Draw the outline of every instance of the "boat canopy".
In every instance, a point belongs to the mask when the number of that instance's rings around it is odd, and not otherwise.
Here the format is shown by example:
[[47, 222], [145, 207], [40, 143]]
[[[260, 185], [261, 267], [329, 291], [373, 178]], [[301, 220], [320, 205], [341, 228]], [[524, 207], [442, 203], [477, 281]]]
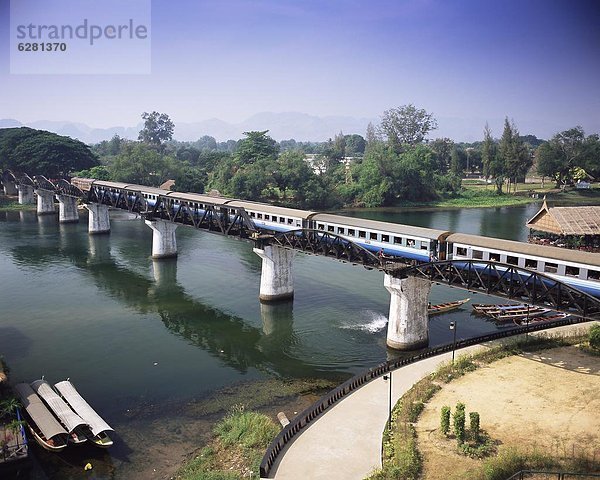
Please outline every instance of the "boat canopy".
[[94, 436], [106, 431], [114, 431], [93, 409], [83, 398], [69, 380], [65, 380], [54, 385], [60, 394], [76, 413], [88, 424]]
[[62, 422], [67, 429], [69, 433], [79, 426], [83, 426], [87, 425], [85, 421], [71, 409], [59, 395], [54, 391], [49, 383], [43, 379], [34, 381], [31, 385], [33, 389], [45, 402], [50, 409]]
[[68, 434], [44, 404], [38, 395], [33, 390], [29, 384], [25, 383], [19, 383], [14, 388], [20, 398], [22, 404], [25, 409], [32, 420], [42, 433], [46, 439], [50, 439], [55, 436], [63, 434], [64, 435]]

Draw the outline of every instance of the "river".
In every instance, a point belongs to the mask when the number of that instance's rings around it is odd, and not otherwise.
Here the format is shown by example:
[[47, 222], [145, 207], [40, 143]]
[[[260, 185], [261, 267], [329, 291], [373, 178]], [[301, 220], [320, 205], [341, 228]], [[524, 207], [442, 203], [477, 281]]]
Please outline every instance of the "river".
[[[396, 355], [385, 347], [386, 319], [390, 302], [380, 273], [322, 258], [298, 254], [295, 261], [295, 298], [293, 303], [273, 306], [262, 305], [257, 301], [261, 264], [250, 243], [184, 227], [177, 229], [178, 260], [153, 262], [150, 258], [152, 231], [134, 216], [121, 212], [111, 212], [111, 235], [88, 236], [85, 213], [79, 224], [59, 225], [56, 217], [37, 217], [33, 211], [0, 212], [0, 351], [11, 368], [11, 382], [32, 381], [43, 376], [52, 383], [68, 378], [117, 431], [115, 446], [107, 452], [88, 447], [53, 456], [34, 448], [36, 462], [28, 478], [92, 478], [82, 467], [90, 459], [94, 461], [93, 479], [139, 478], [148, 474], [148, 463], [158, 444], [168, 449], [170, 441], [188, 448], [201, 442], [197, 432], [185, 429], [185, 416], [178, 415], [180, 406], [228, 387], [273, 378], [342, 379]], [[536, 204], [515, 208], [346, 212], [350, 215], [525, 241], [525, 221], [536, 213]], [[450, 341], [449, 321], [458, 321], [457, 338], [496, 330], [495, 325], [470, 315], [469, 307], [430, 320], [430, 346]], [[435, 285], [430, 296], [433, 304], [468, 297], [487, 304], [496, 299]]]

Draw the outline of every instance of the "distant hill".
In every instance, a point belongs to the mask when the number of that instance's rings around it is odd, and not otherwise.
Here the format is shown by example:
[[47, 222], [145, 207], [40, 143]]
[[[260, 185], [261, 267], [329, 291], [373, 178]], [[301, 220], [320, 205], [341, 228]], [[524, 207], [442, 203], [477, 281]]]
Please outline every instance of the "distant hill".
[[[379, 124], [379, 118], [360, 118], [345, 116], [326, 116], [322, 117], [298, 112], [264, 112], [258, 113], [239, 123], [231, 123], [215, 118], [190, 123], [178, 122], [174, 117], [175, 126], [174, 139], [182, 141], [194, 141], [205, 135], [213, 136], [219, 141], [242, 138], [244, 131], [259, 130], [269, 130], [269, 135], [279, 141], [293, 138], [298, 141], [325, 141], [341, 131], [345, 134], [359, 134], [364, 136], [369, 121], [375, 125]], [[115, 134], [128, 139], [136, 139], [143, 124], [128, 127], [120, 126], [105, 128], [94, 128], [82, 123], [63, 121], [41, 121], [22, 123], [14, 119], [0, 119], [0, 128], [24, 126], [45, 130], [72, 137], [89, 144], [111, 139]], [[470, 142], [482, 140], [486, 119], [472, 118], [437, 117], [439, 128], [430, 134], [430, 138], [447, 137], [459, 142]], [[531, 122], [515, 120], [522, 134], [533, 134], [541, 138], [549, 138], [555, 133], [570, 127], [557, 124], [553, 122]], [[504, 118], [487, 119], [495, 138], [499, 138], [502, 132]]]

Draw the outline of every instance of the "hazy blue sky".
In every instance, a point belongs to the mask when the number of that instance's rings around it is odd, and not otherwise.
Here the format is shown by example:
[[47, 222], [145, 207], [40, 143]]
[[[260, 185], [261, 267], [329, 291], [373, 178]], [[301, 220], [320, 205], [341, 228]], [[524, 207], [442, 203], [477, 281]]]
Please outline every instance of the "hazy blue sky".
[[432, 0], [304, 1], [189, 0], [152, 1], [151, 48], [151, 75], [11, 75], [9, 67], [9, 1], [1, 0], [0, 118], [15, 118], [24, 122], [44, 119], [79, 121], [97, 127], [137, 124], [143, 111], [157, 110], [169, 114], [175, 122], [190, 122], [215, 117], [235, 123], [255, 113], [297, 111], [321, 116], [332, 115], [376, 117], [389, 107], [412, 103], [442, 117], [491, 120], [510, 116], [519, 124], [539, 126], [538, 134], [545, 134], [549, 124], [564, 128], [580, 124], [589, 133], [600, 132], [600, 1], [519, 0], [469, 1]]

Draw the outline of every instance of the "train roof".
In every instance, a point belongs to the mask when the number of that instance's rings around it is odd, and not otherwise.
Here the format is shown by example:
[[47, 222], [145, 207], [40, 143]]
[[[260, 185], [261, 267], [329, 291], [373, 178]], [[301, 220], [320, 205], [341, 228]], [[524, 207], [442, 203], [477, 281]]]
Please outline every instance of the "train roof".
[[270, 214], [283, 215], [291, 216], [297, 218], [308, 219], [317, 212], [284, 207], [275, 206], [273, 205], [256, 202], [238, 200], [229, 201], [229, 205], [241, 207], [247, 210], [258, 211]]
[[196, 193], [191, 192], [185, 193], [175, 191], [171, 191], [165, 194], [170, 198], [173, 198], [193, 202], [205, 203], [219, 205], [226, 204], [232, 200], [226, 197], [218, 197], [212, 196]]
[[540, 245], [521, 242], [467, 234], [457, 233], [453, 233], [447, 237], [447, 241], [451, 243], [457, 243], [510, 252], [538, 257], [543, 257], [586, 265], [600, 266], [600, 254], [549, 246]]
[[358, 228], [375, 230], [384, 232], [388, 232], [405, 236], [411, 236], [438, 240], [442, 240], [448, 233], [448, 231], [413, 226], [394, 223], [377, 221], [354, 217], [330, 214], [318, 214], [313, 217], [313, 220], [322, 222], [339, 224]]

